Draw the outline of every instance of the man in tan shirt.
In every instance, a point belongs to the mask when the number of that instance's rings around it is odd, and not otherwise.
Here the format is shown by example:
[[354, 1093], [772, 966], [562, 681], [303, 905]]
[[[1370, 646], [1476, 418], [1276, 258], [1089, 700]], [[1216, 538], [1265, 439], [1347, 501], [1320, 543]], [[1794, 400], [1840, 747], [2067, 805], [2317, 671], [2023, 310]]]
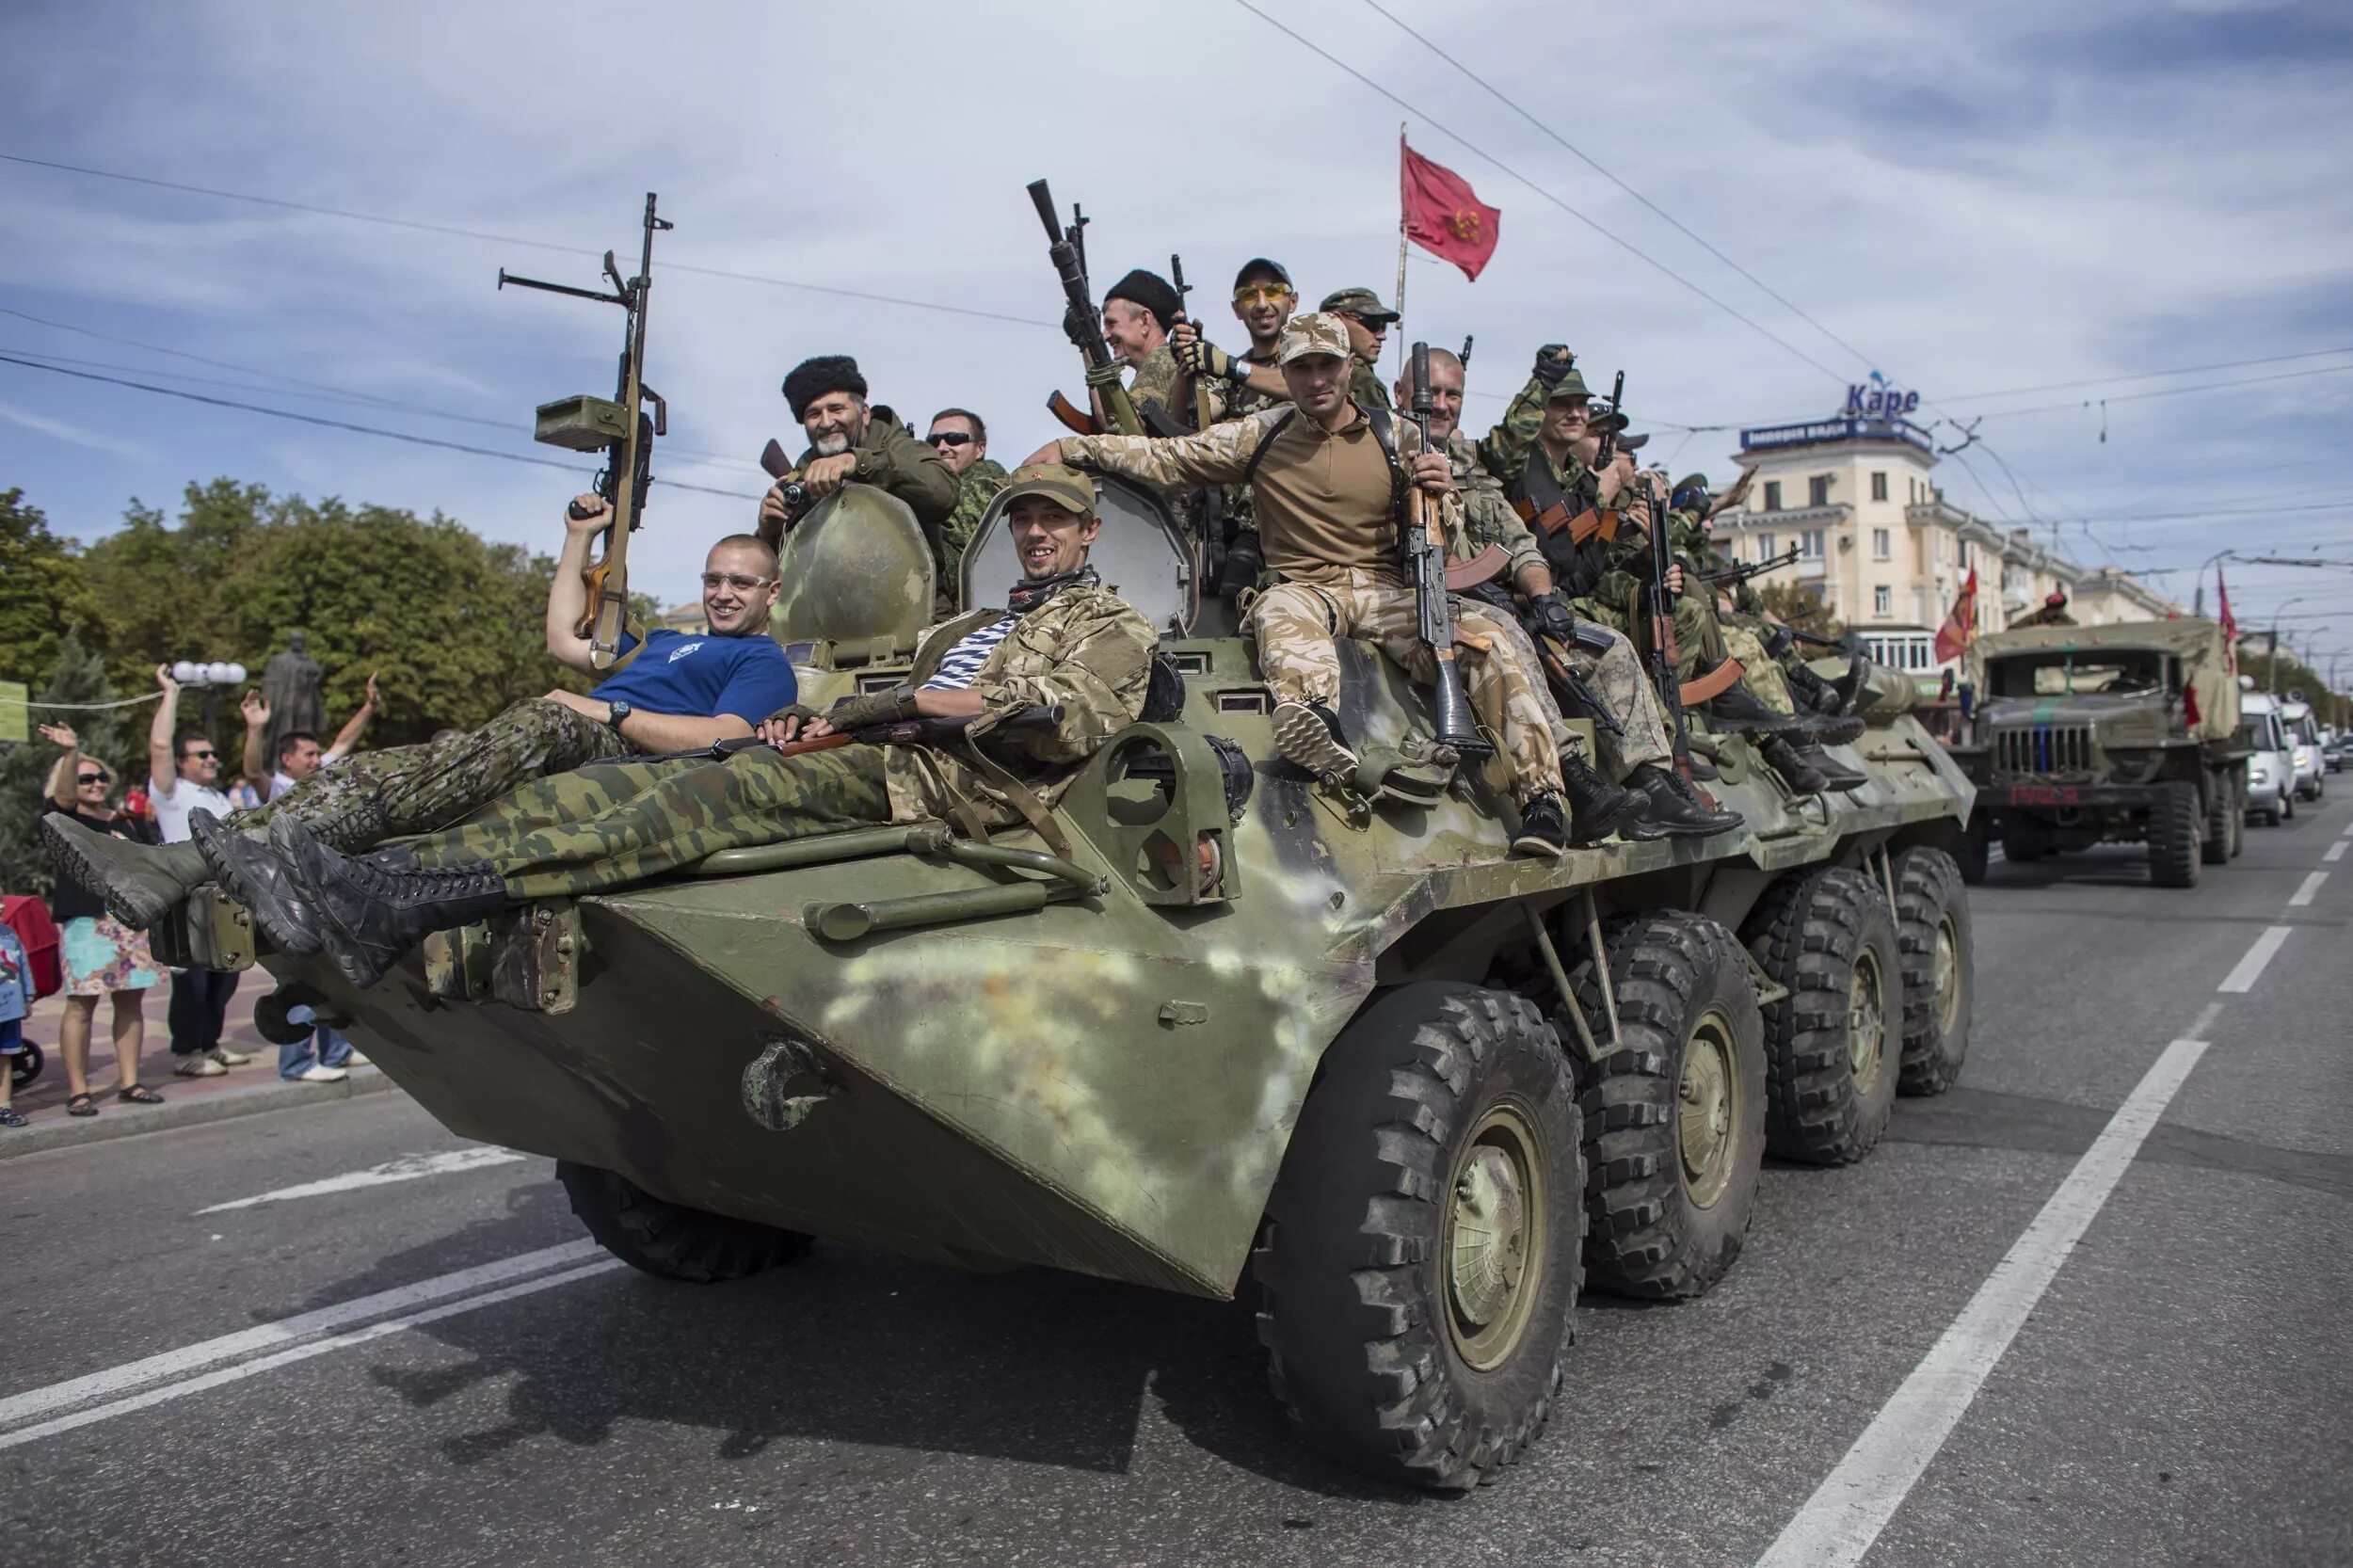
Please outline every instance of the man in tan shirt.
[[[1437, 500], [1448, 531], [1463, 526], [1447, 456], [1422, 449], [1417, 428], [1350, 398], [1351, 345], [1345, 323], [1317, 312], [1293, 318], [1284, 328], [1277, 359], [1293, 402], [1180, 438], [1066, 437], [1031, 457], [1095, 467], [1160, 487], [1253, 484], [1266, 566], [1282, 580], [1258, 596], [1249, 615], [1261, 669], [1276, 702], [1272, 717], [1275, 741], [1288, 758], [1326, 779], [1351, 776], [1357, 765], [1335, 712], [1341, 680], [1337, 638], [1364, 637], [1425, 684], [1435, 679], [1433, 657], [1418, 638], [1416, 597], [1400, 554], [1399, 521], [1408, 488], [1416, 485]], [[1561, 776], [1547, 721], [1540, 678], [1490, 608], [1466, 604], [1458, 610], [1457, 629], [1467, 692], [1483, 726], [1501, 737], [1523, 822], [1513, 847], [1528, 854], [1559, 855], [1568, 841]]]

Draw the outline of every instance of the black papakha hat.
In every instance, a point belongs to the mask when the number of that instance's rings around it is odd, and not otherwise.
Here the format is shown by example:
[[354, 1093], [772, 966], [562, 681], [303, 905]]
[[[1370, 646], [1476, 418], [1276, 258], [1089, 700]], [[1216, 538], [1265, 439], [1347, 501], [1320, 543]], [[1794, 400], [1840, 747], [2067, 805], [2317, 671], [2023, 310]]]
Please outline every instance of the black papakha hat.
[[1163, 330], [1170, 328], [1184, 312], [1181, 296], [1170, 282], [1147, 270], [1139, 268], [1130, 271], [1107, 291], [1104, 296], [1106, 306], [1112, 299], [1126, 299], [1150, 312]]
[[831, 392], [847, 392], [864, 401], [868, 394], [869, 387], [853, 358], [842, 354], [812, 357], [793, 368], [785, 377], [781, 389], [796, 423], [802, 420], [808, 405]]

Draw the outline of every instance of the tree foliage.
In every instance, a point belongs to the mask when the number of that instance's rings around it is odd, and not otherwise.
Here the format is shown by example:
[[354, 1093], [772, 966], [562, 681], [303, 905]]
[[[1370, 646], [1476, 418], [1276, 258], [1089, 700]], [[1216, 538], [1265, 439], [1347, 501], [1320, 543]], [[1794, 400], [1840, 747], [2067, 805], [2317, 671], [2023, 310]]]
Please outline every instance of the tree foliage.
[[52, 534], [40, 509], [24, 504], [21, 489], [0, 490], [0, 679], [37, 684], [56, 663], [62, 641], [76, 631], [89, 635], [99, 630], [97, 604], [83, 581], [72, 541]]
[[[0, 749], [0, 889], [12, 894], [47, 893], [55, 881], [51, 864], [34, 830], [48, 774], [61, 752], [34, 732], [31, 744]], [[74, 730], [83, 755], [103, 761], [117, 776], [116, 794], [145, 779], [144, 741], [151, 710], [143, 706], [95, 712], [45, 710], [35, 707], [35, 722], [67, 722]], [[35, 685], [35, 703], [98, 704], [111, 702], [120, 695], [110, 683], [103, 659], [70, 632], [59, 639], [48, 676]]]
[[1819, 594], [1801, 584], [1787, 582], [1766, 583], [1759, 590], [1760, 597], [1768, 609], [1786, 624], [1807, 633], [1835, 640], [1846, 636], [1848, 629], [1827, 607]]

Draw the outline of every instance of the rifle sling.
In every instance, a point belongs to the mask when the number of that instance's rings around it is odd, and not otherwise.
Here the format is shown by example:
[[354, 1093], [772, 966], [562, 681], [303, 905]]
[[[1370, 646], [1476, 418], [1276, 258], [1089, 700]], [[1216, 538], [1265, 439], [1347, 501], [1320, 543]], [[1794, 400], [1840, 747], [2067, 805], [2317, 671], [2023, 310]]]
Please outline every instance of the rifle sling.
[[1738, 680], [1745, 672], [1738, 660], [1728, 657], [1713, 670], [1705, 675], [1680, 684], [1680, 699], [1686, 708], [1704, 703], [1723, 693]]

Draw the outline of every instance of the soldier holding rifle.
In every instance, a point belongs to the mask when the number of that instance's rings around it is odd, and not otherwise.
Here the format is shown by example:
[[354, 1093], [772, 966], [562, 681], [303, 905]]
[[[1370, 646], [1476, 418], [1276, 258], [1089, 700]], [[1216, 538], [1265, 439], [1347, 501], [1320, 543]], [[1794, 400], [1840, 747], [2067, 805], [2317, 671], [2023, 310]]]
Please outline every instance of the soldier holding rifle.
[[[1262, 672], [1275, 698], [1273, 733], [1287, 758], [1327, 780], [1353, 777], [1358, 761], [1336, 713], [1341, 674], [1336, 638], [1366, 637], [1421, 681], [1435, 681], [1443, 665], [1421, 635], [1419, 607], [1399, 548], [1409, 489], [1423, 491], [1446, 535], [1462, 525], [1446, 455], [1423, 447], [1419, 430], [1347, 395], [1353, 358], [1346, 324], [1318, 312], [1291, 319], [1282, 336], [1279, 360], [1293, 406], [1220, 424], [1198, 435], [1160, 440], [1101, 436], [1064, 438], [1031, 458], [1094, 466], [1149, 484], [1189, 486], [1253, 483], [1267, 568], [1280, 579], [1257, 598], [1248, 614]], [[1456, 626], [1468, 700], [1486, 728], [1501, 737], [1522, 818], [1513, 847], [1530, 855], [1558, 856], [1569, 841], [1561, 778], [1538, 672], [1526, 663], [1497, 611], [1466, 605]]]
[[828, 354], [805, 360], [786, 376], [781, 388], [795, 421], [801, 424], [810, 445], [790, 471], [776, 471], [782, 453], [774, 441], [761, 460], [776, 482], [759, 505], [758, 536], [775, 549], [803, 510], [852, 481], [872, 485], [906, 503], [936, 553], [939, 531], [955, 510], [961, 490], [958, 476], [936, 449], [916, 439], [895, 417], [868, 404], [868, 384], [853, 357]]

